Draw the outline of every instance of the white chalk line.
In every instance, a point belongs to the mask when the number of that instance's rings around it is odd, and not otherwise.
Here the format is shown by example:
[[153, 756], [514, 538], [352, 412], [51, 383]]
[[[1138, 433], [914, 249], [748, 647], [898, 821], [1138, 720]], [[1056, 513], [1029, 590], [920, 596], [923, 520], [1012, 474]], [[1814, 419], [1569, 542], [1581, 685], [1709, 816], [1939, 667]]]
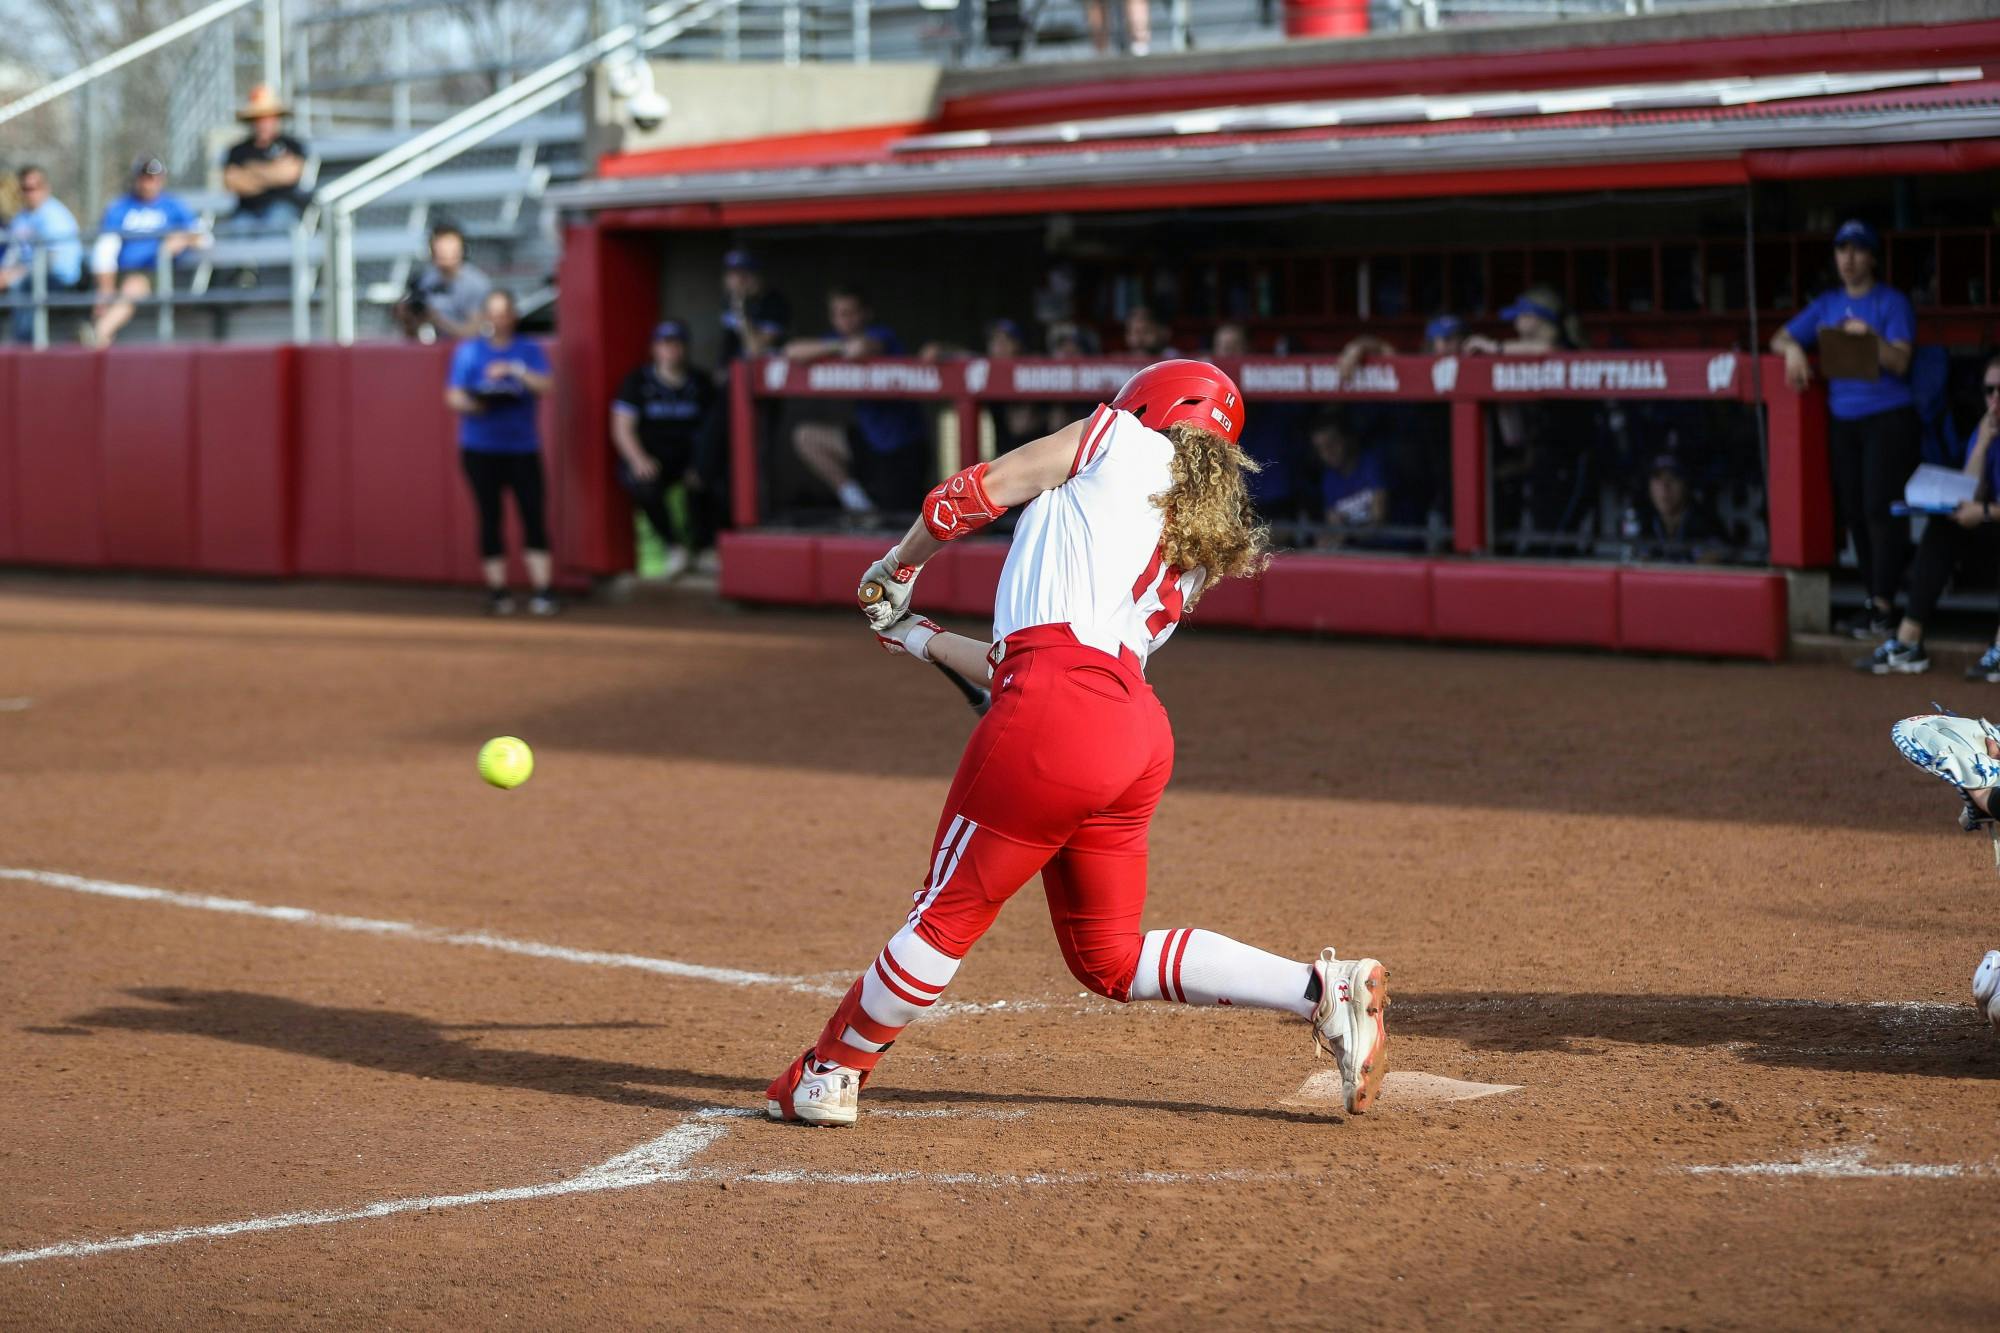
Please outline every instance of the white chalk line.
[[[633, 954], [579, 949], [493, 934], [370, 918], [115, 882], [44, 870], [0, 867], [0, 880], [14, 880], [87, 895], [172, 906], [407, 941], [458, 946], [581, 965], [625, 969], [742, 987], [775, 987], [806, 994], [839, 997], [847, 987], [802, 977], [719, 967]], [[927, 1010], [926, 1018], [1008, 1012], [1043, 1008], [1041, 1002], [1003, 999], [990, 1002], [941, 1001]]]
[[[436, 1211], [675, 1183], [865, 1185], [918, 1184], [989, 1189], [1094, 1184], [1150, 1185], [1299, 1182], [1310, 1178], [1293, 1172], [1224, 1170], [1209, 1172], [1148, 1171], [999, 1173], [931, 1171], [853, 1172], [774, 1168], [691, 1168], [687, 1164], [728, 1134], [728, 1120], [761, 1117], [761, 1110], [710, 1106], [657, 1137], [568, 1179], [549, 1183], [454, 1194], [391, 1199], [346, 1209], [304, 1210], [209, 1225], [178, 1227], [98, 1240], [73, 1241], [0, 1253], [0, 1266], [84, 1257], [181, 1243], [377, 1219], [413, 1212]], [[942, 1109], [899, 1114], [930, 1118], [981, 1114]], [[1005, 1112], [993, 1118], [1010, 1118], [1022, 1112]]]
[[32, 707], [33, 699], [28, 697], [6, 697], [0, 699], [0, 712], [12, 712], [25, 711]]
[[374, 1219], [402, 1214], [632, 1188], [686, 1177], [680, 1167], [727, 1133], [726, 1126], [695, 1121], [684, 1122], [650, 1142], [566, 1180], [543, 1184], [458, 1194], [393, 1199], [347, 1209], [299, 1211], [205, 1226], [181, 1227], [102, 1240], [68, 1242], [0, 1254], [0, 1266], [63, 1258], [73, 1258], [201, 1240]]
[[1799, 1161], [1716, 1165], [1693, 1165], [1683, 1168], [1687, 1174], [1699, 1175], [1777, 1178], [1860, 1179], [1954, 1179], [1987, 1177], [1995, 1173], [1988, 1166], [1977, 1164], [1927, 1164], [1896, 1162], [1870, 1162], [1868, 1148], [1855, 1145], [1827, 1150], [1804, 1152]]

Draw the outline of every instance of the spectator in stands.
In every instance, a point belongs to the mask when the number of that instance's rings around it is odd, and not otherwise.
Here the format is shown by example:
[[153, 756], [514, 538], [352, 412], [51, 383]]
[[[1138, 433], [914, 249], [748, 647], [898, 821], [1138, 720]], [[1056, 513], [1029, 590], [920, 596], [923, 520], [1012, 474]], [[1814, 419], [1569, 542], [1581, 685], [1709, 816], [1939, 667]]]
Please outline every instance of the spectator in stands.
[[1230, 321], [1218, 325], [1210, 339], [1210, 355], [1215, 358], [1232, 359], [1241, 358], [1252, 354], [1251, 341], [1246, 327], [1240, 322]]
[[[1494, 472], [1495, 506], [1501, 533], [1512, 536], [1516, 550], [1554, 552], [1572, 544], [1594, 520], [1597, 473], [1595, 451], [1599, 436], [1593, 403], [1552, 400], [1530, 404], [1510, 404], [1494, 409], [1497, 443]], [[1582, 345], [1581, 330], [1561, 295], [1543, 283], [1530, 287], [1499, 313], [1514, 325], [1513, 337], [1497, 341], [1480, 335], [1467, 336], [1462, 343], [1465, 352], [1533, 355], [1575, 350]]]
[[552, 563], [546, 525], [537, 400], [552, 388], [551, 368], [542, 347], [518, 334], [519, 313], [511, 293], [498, 289], [489, 292], [483, 305], [483, 336], [461, 342], [453, 358], [446, 393], [446, 405], [460, 417], [461, 464], [472, 490], [479, 517], [479, 548], [493, 615], [511, 615], [516, 608], [507, 581], [503, 519], [504, 495], [511, 490], [523, 533], [523, 553], [532, 586], [530, 613], [540, 616], [555, 615], [559, 609], [551, 591]]
[[[1050, 405], [1031, 402], [1008, 402], [993, 404], [988, 410], [993, 428], [996, 455], [1008, 452], [1057, 429], [1064, 423], [1054, 421]], [[987, 330], [985, 355], [992, 360], [1012, 360], [1028, 354], [1027, 336], [1022, 326], [1009, 317], [992, 321]]]
[[[82, 248], [79, 227], [71, 211], [53, 196], [47, 172], [41, 166], [29, 165], [17, 174], [24, 205], [9, 224], [7, 253], [0, 260], [0, 289], [22, 302], [31, 298], [36, 254], [46, 249], [48, 290], [75, 290], [82, 281]], [[12, 310], [11, 329], [14, 340], [25, 343], [33, 338], [34, 312], [32, 305], [24, 304]]]
[[290, 112], [268, 86], [253, 87], [248, 103], [237, 111], [237, 119], [249, 123], [251, 135], [229, 149], [224, 159], [223, 184], [237, 198], [236, 211], [219, 223], [217, 230], [239, 234], [288, 231], [300, 222], [306, 198], [300, 187], [306, 164], [307, 151], [302, 142], [282, 130], [283, 118]]
[[1048, 356], [1073, 358], [1097, 355], [1100, 350], [1098, 341], [1092, 333], [1075, 322], [1064, 320], [1049, 325], [1045, 338]]
[[[1146, 56], [1150, 50], [1150, 0], [1125, 0], [1124, 9], [1126, 24], [1127, 49], [1133, 56]], [[1095, 49], [1101, 55], [1109, 53], [1111, 48], [1110, 21], [1110, 0], [1088, 0], [1088, 21]]]
[[[2000, 450], [1994, 447], [2000, 433], [2000, 355], [1988, 360], [1982, 378], [1984, 412], [1966, 444], [1961, 466], [1964, 475], [1978, 479], [1973, 498], [1961, 503], [1953, 514], [1932, 516], [1927, 522], [1910, 569], [1908, 608], [1895, 629], [1869, 656], [1856, 660], [1857, 669], [1879, 675], [1927, 672], [1931, 662], [1924, 644], [1924, 629], [1959, 564], [1975, 552], [1992, 550], [2000, 516]], [[2000, 683], [2000, 635], [1966, 674], [1966, 679]]]
[[1873, 337], [1874, 376], [1830, 378], [1828, 443], [1837, 517], [1852, 539], [1868, 595], [1868, 605], [1842, 628], [1858, 638], [1887, 639], [1897, 630], [1893, 599], [1909, 559], [1909, 524], [1890, 513], [1919, 457], [1919, 425], [1909, 378], [1915, 334], [1914, 312], [1907, 296], [1874, 280], [1882, 245], [1873, 227], [1855, 219], [1842, 224], [1833, 240], [1841, 287], [1824, 292], [1772, 337], [1771, 348], [1785, 357], [1787, 383], [1802, 392], [1813, 378], [1806, 352], [1829, 330]]
[[167, 169], [158, 158], [145, 157], [134, 163], [128, 192], [112, 202], [103, 215], [92, 254], [92, 269], [98, 292], [91, 319], [79, 333], [87, 345], [108, 346], [135, 314], [135, 302], [152, 295], [155, 272], [162, 254], [171, 257], [211, 244], [196, 213], [182, 199], [166, 192]]
[[1151, 362], [1179, 357], [1179, 353], [1170, 344], [1171, 330], [1148, 305], [1133, 306], [1126, 318], [1124, 328], [1125, 345], [1128, 352]]
[[[1426, 528], [1440, 544], [1449, 520], [1451, 479], [1449, 409], [1431, 404], [1356, 401], [1347, 407], [1343, 418], [1346, 429], [1364, 449], [1373, 449], [1382, 457], [1391, 480], [1389, 522], [1400, 528]], [[1455, 356], [1464, 352], [1469, 333], [1463, 319], [1448, 313], [1433, 317], [1424, 328], [1418, 355]], [[1394, 347], [1379, 337], [1364, 335], [1352, 339], [1343, 349], [1338, 367], [1343, 382], [1352, 382], [1366, 359], [1396, 355]]]
[[[849, 520], [865, 526], [877, 520], [879, 504], [896, 513], [915, 512], [926, 488], [921, 447], [924, 433], [922, 413], [910, 402], [864, 400], [840, 409], [820, 412], [795, 426], [793, 450], [810, 471], [832, 491]], [[785, 355], [794, 360], [841, 358], [852, 360], [901, 355], [904, 348], [892, 329], [874, 319], [868, 300], [856, 287], [838, 286], [828, 292], [829, 332], [821, 337], [795, 339], [785, 346]]]
[[723, 264], [724, 307], [721, 318], [722, 330], [721, 366], [725, 369], [739, 358], [768, 356], [780, 348], [791, 322], [789, 303], [781, 294], [766, 288], [760, 264], [750, 251], [738, 247], [725, 253]]
[[[1257, 410], [1248, 414], [1240, 443], [1241, 451], [1260, 466], [1248, 479], [1249, 494], [1259, 514], [1268, 521], [1281, 522], [1300, 519], [1301, 477], [1308, 410], [1305, 404], [1260, 399]], [[1255, 354], [1247, 328], [1241, 322], [1229, 321], [1217, 326], [1210, 339], [1209, 356], [1227, 361]], [[1310, 521], [1318, 522], [1320, 506], [1316, 500], [1310, 506]]]
[[405, 335], [429, 342], [441, 337], [466, 340], [482, 331], [482, 315], [493, 286], [485, 273], [466, 259], [465, 233], [454, 223], [443, 222], [433, 227], [429, 240], [430, 262], [411, 275], [404, 294], [393, 308], [393, 314]]
[[1662, 453], [1654, 458], [1649, 470], [1646, 499], [1628, 517], [1628, 559], [1645, 561], [1718, 563], [1727, 556], [1721, 525], [1705, 507], [1694, 500], [1682, 462], [1674, 453]]
[[[650, 361], [632, 370], [621, 384], [612, 406], [610, 429], [622, 483], [667, 550], [666, 578], [677, 578], [692, 565], [706, 569], [714, 564], [714, 527], [696, 457], [710, 418], [719, 407], [719, 394], [709, 373], [690, 364], [687, 326], [677, 319], [666, 319], [654, 329]], [[682, 487], [680, 522], [675, 519], [672, 491]]]
[[[1468, 332], [1465, 324], [1458, 316], [1446, 313], [1435, 317], [1427, 323], [1418, 355], [1440, 356], [1457, 355], [1466, 350]], [[1366, 358], [1396, 355], [1394, 347], [1383, 339], [1370, 335], [1361, 335], [1349, 341], [1342, 350], [1339, 366], [1342, 381], [1350, 379]]]
[[1389, 506], [1388, 476], [1379, 451], [1362, 447], [1331, 412], [1318, 416], [1311, 428], [1311, 441], [1323, 468], [1320, 485], [1324, 519], [1333, 545], [1348, 544], [1366, 536], [1385, 521]]

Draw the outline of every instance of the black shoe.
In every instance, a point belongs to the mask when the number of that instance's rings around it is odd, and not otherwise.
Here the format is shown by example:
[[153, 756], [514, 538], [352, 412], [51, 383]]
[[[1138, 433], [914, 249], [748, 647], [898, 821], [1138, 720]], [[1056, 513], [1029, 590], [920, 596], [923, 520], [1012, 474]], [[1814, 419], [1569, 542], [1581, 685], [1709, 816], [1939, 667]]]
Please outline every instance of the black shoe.
[[1923, 643], [1906, 644], [1893, 637], [1888, 637], [1868, 656], [1855, 660], [1854, 665], [1857, 670], [1877, 675], [1898, 674], [1919, 674], [1929, 670], [1931, 662]]
[[512, 616], [516, 611], [516, 603], [510, 592], [504, 589], [491, 591], [488, 606], [489, 614], [496, 616]]
[[1834, 633], [1863, 641], [1878, 642], [1886, 638], [1893, 637], [1901, 620], [1892, 612], [1882, 612], [1870, 604], [1836, 623]]

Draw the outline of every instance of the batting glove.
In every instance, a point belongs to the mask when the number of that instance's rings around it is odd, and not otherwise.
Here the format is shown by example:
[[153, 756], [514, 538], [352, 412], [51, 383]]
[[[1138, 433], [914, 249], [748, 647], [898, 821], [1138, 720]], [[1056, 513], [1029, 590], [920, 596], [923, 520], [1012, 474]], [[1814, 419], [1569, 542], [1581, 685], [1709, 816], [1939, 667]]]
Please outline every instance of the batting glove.
[[907, 654], [925, 662], [933, 661], [927, 648], [932, 639], [942, 631], [941, 626], [930, 620], [917, 615], [907, 615], [887, 628], [876, 632], [878, 641], [886, 651], [893, 655]]
[[921, 568], [901, 562], [896, 548], [892, 547], [883, 557], [868, 567], [857, 586], [858, 595], [862, 586], [872, 581], [880, 584], [884, 591], [883, 597], [875, 603], [863, 605], [862, 610], [872, 627], [880, 634], [908, 614], [915, 580]]

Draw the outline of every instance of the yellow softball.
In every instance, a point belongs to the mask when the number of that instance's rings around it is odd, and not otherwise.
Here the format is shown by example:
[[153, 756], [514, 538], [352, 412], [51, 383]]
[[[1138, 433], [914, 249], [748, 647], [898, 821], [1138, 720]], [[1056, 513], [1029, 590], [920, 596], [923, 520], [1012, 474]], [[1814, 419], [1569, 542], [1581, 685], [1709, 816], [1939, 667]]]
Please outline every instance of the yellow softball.
[[513, 789], [525, 783], [532, 774], [534, 762], [532, 753], [528, 745], [517, 737], [505, 736], [489, 740], [480, 748], [477, 764], [478, 775], [488, 783], [501, 789]]

